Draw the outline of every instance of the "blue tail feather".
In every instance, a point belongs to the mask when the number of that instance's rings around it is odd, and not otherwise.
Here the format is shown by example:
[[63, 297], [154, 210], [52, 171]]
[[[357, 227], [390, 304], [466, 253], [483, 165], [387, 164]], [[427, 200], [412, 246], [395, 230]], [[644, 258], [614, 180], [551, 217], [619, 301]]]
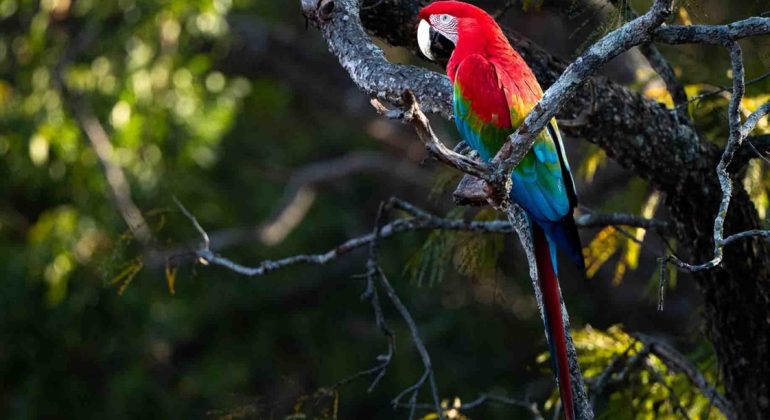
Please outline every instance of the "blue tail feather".
[[557, 222], [543, 221], [535, 219], [535, 222], [542, 228], [548, 239], [550, 246], [552, 261], [554, 268], [558, 266], [556, 262], [556, 248], [568, 255], [575, 265], [581, 270], [585, 268], [585, 264], [582, 252], [582, 247], [572, 215], [569, 215]]

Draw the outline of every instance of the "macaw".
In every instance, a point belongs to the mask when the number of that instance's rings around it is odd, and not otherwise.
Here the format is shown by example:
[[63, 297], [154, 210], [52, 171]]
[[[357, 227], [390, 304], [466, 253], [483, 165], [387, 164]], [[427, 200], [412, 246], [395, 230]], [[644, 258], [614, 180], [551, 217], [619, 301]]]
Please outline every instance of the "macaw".
[[[419, 11], [418, 42], [420, 49], [426, 57], [433, 60], [431, 45], [433, 35], [437, 32], [454, 44], [454, 49], [446, 67], [446, 73], [453, 85], [453, 109], [456, 126], [464, 141], [477, 152], [481, 159], [489, 162], [543, 95], [542, 90], [532, 71], [522, 58], [511, 46], [495, 20], [481, 8], [459, 1], [436, 1]], [[556, 121], [552, 120], [545, 130], [538, 135], [532, 147], [511, 173], [512, 183], [510, 198], [526, 211], [532, 228], [539, 279], [545, 310], [545, 328], [566, 419], [574, 419], [574, 409], [557, 271], [556, 253], [557, 249], [567, 254], [581, 270], [585, 267], [580, 240], [573, 217], [573, 211], [577, 203], [575, 188]]]

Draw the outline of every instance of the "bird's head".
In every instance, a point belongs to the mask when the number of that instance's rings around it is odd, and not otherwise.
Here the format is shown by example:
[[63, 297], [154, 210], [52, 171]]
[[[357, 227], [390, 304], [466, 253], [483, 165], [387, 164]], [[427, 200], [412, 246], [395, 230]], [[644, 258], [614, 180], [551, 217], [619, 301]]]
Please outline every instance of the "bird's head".
[[419, 13], [420, 20], [417, 33], [418, 44], [421, 51], [429, 60], [436, 61], [432, 49], [439, 35], [447, 40], [456, 47], [462, 40], [480, 32], [489, 27], [497, 28], [496, 21], [483, 10], [475, 6], [459, 1], [436, 1], [425, 7]]

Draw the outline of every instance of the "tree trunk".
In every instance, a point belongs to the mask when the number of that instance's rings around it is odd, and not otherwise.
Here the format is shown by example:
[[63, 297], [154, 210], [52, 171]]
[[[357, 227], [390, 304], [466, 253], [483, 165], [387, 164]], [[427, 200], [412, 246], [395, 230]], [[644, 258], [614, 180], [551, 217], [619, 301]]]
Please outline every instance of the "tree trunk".
[[[770, 419], [770, 265], [770, 248], [766, 240], [755, 238], [740, 241], [725, 248], [724, 260], [720, 267], [709, 271], [692, 274], [704, 299], [704, 316], [707, 334], [717, 354], [728, 399], [732, 402], [740, 419]], [[718, 209], [721, 195], [714, 170], [693, 171], [687, 182], [675, 189], [667, 189], [667, 204], [676, 222], [677, 235], [680, 241], [679, 247], [692, 261], [701, 262], [713, 258], [712, 226], [714, 217]], [[760, 224], [756, 210], [743, 189], [736, 188], [728, 213], [725, 229], [727, 234], [758, 228]], [[712, 153], [711, 168], [715, 167], [718, 158]]]

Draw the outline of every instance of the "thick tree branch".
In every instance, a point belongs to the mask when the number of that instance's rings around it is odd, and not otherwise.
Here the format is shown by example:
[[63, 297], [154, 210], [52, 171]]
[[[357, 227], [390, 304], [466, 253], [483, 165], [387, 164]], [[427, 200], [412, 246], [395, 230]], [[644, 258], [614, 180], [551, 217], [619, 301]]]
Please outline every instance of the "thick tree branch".
[[770, 34], [770, 18], [766, 17], [752, 17], [747, 19], [725, 25], [696, 25], [680, 26], [674, 25], [666, 26], [662, 26], [656, 29], [653, 34], [653, 41], [671, 44], [681, 44], [694, 43], [729, 46], [731, 42], [744, 38]]
[[[445, 76], [413, 66], [388, 63], [382, 50], [373, 44], [361, 25], [359, 19], [358, 0], [338, 0], [330, 1], [302, 0], [302, 9], [306, 17], [312, 21], [318, 23], [326, 38], [331, 52], [337, 56], [341, 64], [348, 72], [352, 80], [368, 95], [395, 104], [401, 104], [402, 95], [405, 90], [413, 91], [426, 111], [440, 113], [446, 117], [451, 117], [451, 88], [448, 80]], [[325, 11], [331, 7], [330, 13]]]

